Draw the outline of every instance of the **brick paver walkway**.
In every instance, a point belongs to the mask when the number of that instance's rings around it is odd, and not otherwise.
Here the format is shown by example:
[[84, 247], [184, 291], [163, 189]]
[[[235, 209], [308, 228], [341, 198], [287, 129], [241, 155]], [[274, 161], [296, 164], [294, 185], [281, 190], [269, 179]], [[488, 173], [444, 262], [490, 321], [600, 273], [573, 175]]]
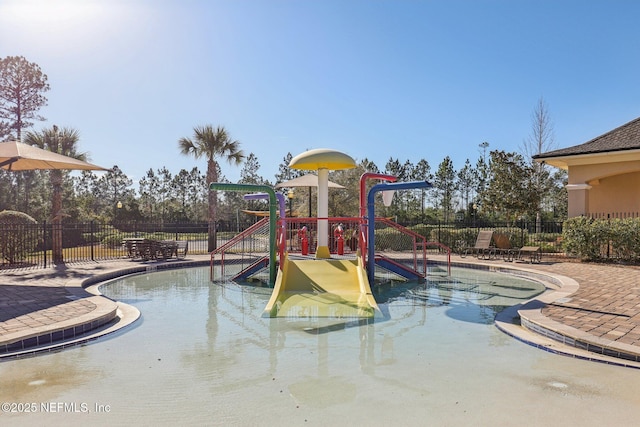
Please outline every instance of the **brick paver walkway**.
[[0, 343], [4, 336], [22, 331], [29, 332], [32, 328], [51, 325], [76, 318], [90, 313], [97, 307], [94, 303], [81, 296], [90, 297], [91, 295], [83, 291], [81, 295], [74, 294], [65, 285], [69, 280], [69, 276], [63, 272], [50, 269], [50, 270], [14, 272], [0, 275]]
[[580, 287], [578, 291], [564, 300], [550, 304], [542, 309], [542, 314], [550, 318], [566, 325], [605, 339], [640, 347], [640, 269], [633, 267], [566, 262], [537, 266], [538, 269], [571, 277], [578, 281]]

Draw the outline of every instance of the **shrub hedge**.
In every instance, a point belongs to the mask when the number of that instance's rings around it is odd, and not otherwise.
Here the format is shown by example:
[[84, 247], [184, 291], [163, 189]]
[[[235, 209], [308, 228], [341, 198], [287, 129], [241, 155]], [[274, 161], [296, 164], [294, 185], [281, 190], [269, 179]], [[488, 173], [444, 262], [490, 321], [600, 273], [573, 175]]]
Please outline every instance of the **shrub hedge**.
[[563, 242], [565, 251], [569, 254], [579, 257], [584, 260], [598, 260], [614, 258], [626, 262], [638, 262], [640, 258], [640, 218], [610, 219], [592, 219], [584, 217], [574, 217], [565, 221], [563, 228]]
[[[432, 241], [439, 242], [451, 248], [454, 252], [459, 253], [466, 249], [474, 246], [478, 235], [478, 229], [474, 227], [462, 228], [455, 228], [455, 227], [419, 224], [407, 228], [425, 237], [427, 241]], [[386, 228], [384, 229], [376, 229], [375, 234], [375, 249], [381, 251], [388, 250], [401, 251], [412, 250], [412, 239], [392, 228]], [[525, 229], [517, 227], [493, 227], [494, 232], [508, 235], [512, 248], [518, 248], [528, 245], [531, 237], [529, 232]], [[549, 242], [548, 247], [543, 247], [543, 250], [551, 252], [555, 250], [554, 244], [558, 236], [556, 233], [539, 233], [535, 235], [536, 241], [540, 244], [545, 242]]]
[[15, 211], [5, 210], [0, 213], [0, 223], [4, 225], [5, 232], [0, 234], [0, 256], [10, 264], [14, 264], [24, 260], [28, 254], [36, 248], [38, 240], [33, 233], [25, 233], [25, 227], [37, 224], [37, 220], [24, 213]]

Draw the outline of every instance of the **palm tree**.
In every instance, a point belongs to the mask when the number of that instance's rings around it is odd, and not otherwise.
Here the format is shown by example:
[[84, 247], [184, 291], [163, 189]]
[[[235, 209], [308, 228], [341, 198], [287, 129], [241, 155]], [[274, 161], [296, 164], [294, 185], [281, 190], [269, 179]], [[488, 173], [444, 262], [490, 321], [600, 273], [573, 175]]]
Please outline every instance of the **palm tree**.
[[[210, 125], [200, 127], [194, 127], [194, 133], [193, 140], [184, 137], [179, 140], [179, 146], [182, 154], [187, 155], [192, 155], [197, 159], [201, 157], [206, 157], [207, 161], [207, 183], [218, 182], [218, 166], [217, 158], [225, 159], [230, 164], [240, 165], [244, 158], [243, 151], [239, 148], [240, 142], [230, 138], [225, 128], [219, 126], [215, 129]], [[217, 192], [210, 191], [208, 197], [209, 206], [208, 213], [208, 250], [213, 251], [217, 248], [216, 233]]]
[[[33, 145], [47, 150], [83, 161], [87, 160], [87, 154], [77, 152], [77, 144], [79, 140], [79, 134], [76, 130], [68, 128], [59, 129], [55, 124], [52, 128], [43, 130], [39, 132], [27, 132], [24, 142], [29, 145]], [[52, 241], [52, 249], [53, 263], [58, 264], [63, 263], [62, 242], [62, 219], [63, 215], [62, 204], [62, 195], [63, 171], [53, 169], [49, 171], [52, 190], [52, 228], [53, 232]]]

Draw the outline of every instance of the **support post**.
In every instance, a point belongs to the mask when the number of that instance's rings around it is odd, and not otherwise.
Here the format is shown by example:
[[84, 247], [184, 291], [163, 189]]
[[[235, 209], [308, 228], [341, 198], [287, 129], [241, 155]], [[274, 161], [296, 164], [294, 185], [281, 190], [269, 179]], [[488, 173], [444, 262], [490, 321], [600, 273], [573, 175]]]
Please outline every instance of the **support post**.
[[326, 258], [330, 258], [330, 253], [328, 245], [329, 236], [328, 217], [328, 169], [324, 168], [318, 168], [318, 198], [317, 209], [318, 213], [317, 226], [317, 242], [316, 258], [322, 259]]

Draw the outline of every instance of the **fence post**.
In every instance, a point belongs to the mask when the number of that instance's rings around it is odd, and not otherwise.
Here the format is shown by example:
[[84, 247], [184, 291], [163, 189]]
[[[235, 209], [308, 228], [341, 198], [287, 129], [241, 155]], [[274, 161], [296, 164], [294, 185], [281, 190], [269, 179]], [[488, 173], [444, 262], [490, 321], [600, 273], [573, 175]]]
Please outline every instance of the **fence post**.
[[[609, 238], [607, 241], [607, 259], [610, 259], [610, 253], [611, 241]], [[607, 227], [610, 234], [611, 226], [611, 215], [609, 214], [607, 214]]]
[[47, 224], [45, 219], [43, 222], [43, 244], [44, 266], [46, 269], [47, 265]]
[[95, 261], [94, 256], [95, 236], [95, 232], [94, 221], [93, 219], [90, 223], [91, 252], [91, 260], [94, 261]]

